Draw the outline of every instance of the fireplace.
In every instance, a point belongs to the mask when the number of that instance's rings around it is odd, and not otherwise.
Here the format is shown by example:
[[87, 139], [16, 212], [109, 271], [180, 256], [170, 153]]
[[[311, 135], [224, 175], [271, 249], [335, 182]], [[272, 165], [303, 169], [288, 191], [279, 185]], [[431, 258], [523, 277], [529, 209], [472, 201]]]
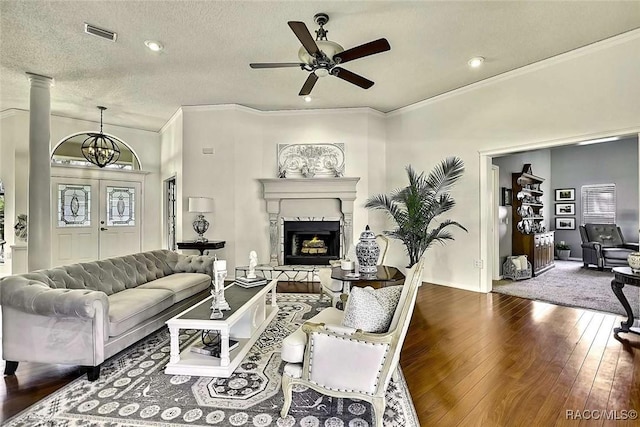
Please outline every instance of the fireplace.
[[284, 246], [284, 265], [328, 265], [330, 260], [336, 260], [340, 258], [340, 221], [286, 221], [285, 219], [283, 228]]
[[[316, 265], [327, 265], [329, 260], [342, 257], [346, 248], [351, 246], [353, 238], [353, 213], [356, 196], [356, 185], [360, 178], [343, 178], [299, 179], [293, 178], [259, 179], [264, 188], [264, 197], [269, 218], [270, 266], [313, 264], [309, 255], [315, 255]], [[327, 254], [304, 254], [292, 255], [293, 240], [285, 237], [284, 222], [333, 222], [329, 229], [309, 230], [310, 237], [296, 240], [302, 246], [305, 240], [312, 240], [314, 236], [325, 241], [324, 243], [327, 248]], [[327, 234], [310, 235], [314, 232], [330, 232]], [[285, 259], [285, 241], [289, 252]], [[297, 230], [301, 235], [304, 230]], [[299, 262], [294, 263], [295, 256]], [[324, 223], [322, 227], [330, 227]]]

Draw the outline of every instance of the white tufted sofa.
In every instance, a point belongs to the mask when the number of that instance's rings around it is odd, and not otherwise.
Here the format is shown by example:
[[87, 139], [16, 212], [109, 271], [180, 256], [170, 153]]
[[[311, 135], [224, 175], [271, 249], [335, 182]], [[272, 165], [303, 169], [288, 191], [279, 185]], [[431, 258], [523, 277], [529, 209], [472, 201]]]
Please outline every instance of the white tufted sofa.
[[3, 358], [7, 361], [5, 374], [13, 375], [20, 361], [80, 365], [86, 368], [89, 380], [98, 379], [100, 365], [103, 361], [160, 328], [169, 319], [208, 295], [212, 278], [213, 258], [206, 256], [185, 256], [166, 250], [157, 250], [93, 262], [76, 264], [7, 277], [0, 280], [0, 301], [2, 305], [2, 338]]

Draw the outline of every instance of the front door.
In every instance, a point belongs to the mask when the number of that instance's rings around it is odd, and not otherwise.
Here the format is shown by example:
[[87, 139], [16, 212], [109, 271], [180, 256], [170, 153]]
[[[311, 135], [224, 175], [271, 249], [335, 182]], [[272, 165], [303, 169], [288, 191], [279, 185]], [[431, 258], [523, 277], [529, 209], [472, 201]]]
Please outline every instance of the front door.
[[52, 266], [56, 266], [91, 261], [138, 252], [141, 248], [141, 186], [139, 182], [59, 177], [52, 177], [52, 211], [53, 215], [52, 248]]
[[100, 212], [99, 255], [100, 259], [108, 258], [140, 252], [140, 241], [141, 233], [140, 220], [142, 213], [140, 206], [140, 183], [134, 182], [100, 180]]

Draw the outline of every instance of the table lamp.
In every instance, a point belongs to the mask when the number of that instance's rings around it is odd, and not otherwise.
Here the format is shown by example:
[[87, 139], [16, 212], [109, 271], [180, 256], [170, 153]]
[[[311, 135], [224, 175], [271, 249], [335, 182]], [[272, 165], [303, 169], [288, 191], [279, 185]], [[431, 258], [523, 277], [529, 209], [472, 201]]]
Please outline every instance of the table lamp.
[[189, 197], [188, 204], [189, 212], [193, 212], [198, 214], [196, 218], [192, 223], [194, 230], [198, 235], [196, 242], [206, 242], [209, 240], [203, 236], [208, 229], [210, 224], [204, 217], [203, 213], [213, 211], [213, 199], [205, 197]]

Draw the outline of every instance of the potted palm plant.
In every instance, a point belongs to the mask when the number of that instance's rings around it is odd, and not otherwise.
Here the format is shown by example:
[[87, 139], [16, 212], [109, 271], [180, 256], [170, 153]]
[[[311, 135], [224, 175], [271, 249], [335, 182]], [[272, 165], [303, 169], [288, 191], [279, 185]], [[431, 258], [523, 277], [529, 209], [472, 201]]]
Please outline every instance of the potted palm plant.
[[[392, 191], [389, 195], [381, 194], [370, 197], [367, 201], [365, 207], [384, 211], [396, 222], [396, 228], [390, 231], [383, 232], [390, 237], [401, 240], [404, 244], [409, 257], [409, 267], [413, 266], [430, 246], [436, 242], [443, 244], [450, 240], [455, 240], [453, 235], [448, 229], [451, 225], [467, 231], [465, 227], [455, 221], [448, 219], [436, 222], [436, 218], [450, 210], [455, 206], [455, 202], [449, 192], [451, 188], [462, 176], [464, 172], [464, 163], [459, 157], [450, 157], [443, 160], [426, 176], [424, 172], [418, 173], [409, 164], [406, 168], [409, 185]], [[430, 228], [433, 222], [434, 226]]]
[[557, 255], [559, 260], [568, 260], [570, 255], [570, 245], [567, 244], [563, 241], [561, 241], [555, 245]]

